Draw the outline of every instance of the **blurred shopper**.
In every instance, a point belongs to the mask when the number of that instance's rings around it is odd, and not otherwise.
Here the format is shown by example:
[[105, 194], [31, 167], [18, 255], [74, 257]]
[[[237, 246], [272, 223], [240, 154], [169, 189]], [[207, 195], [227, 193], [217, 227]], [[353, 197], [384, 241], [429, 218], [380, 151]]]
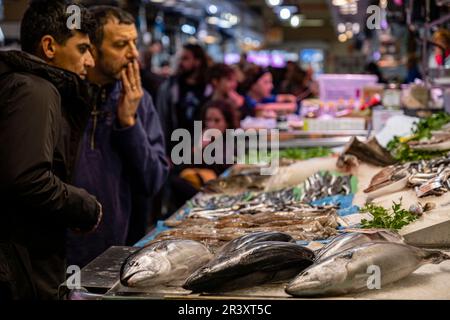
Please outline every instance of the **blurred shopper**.
[[414, 83], [416, 79], [422, 79], [422, 76], [419, 70], [419, 63], [417, 57], [415, 53], [411, 53], [408, 55], [407, 64], [407, 76], [405, 80], [405, 83]]
[[7, 299], [56, 299], [58, 286], [64, 282], [66, 274], [65, 251], [65, 239], [66, 227], [83, 233], [93, 230], [101, 217], [101, 205], [83, 189], [78, 189], [66, 183], [71, 181], [79, 141], [88, 118], [90, 104], [87, 85], [80, 79], [86, 77], [87, 69], [95, 65], [89, 50], [91, 45], [88, 34], [95, 29], [95, 22], [85, 9], [81, 7], [81, 28], [73, 31], [66, 27], [66, 23], [69, 16], [66, 12], [67, 4], [63, 1], [32, 1], [21, 22], [21, 40], [23, 52], [13, 51], [0, 53], [0, 202], [2, 206], [0, 228], [0, 301]]
[[98, 197], [104, 208], [104, 219], [95, 232], [86, 236], [70, 235], [68, 243], [68, 258], [71, 263], [83, 266], [113, 245], [125, 245], [132, 220], [141, 221], [135, 225], [142, 227], [142, 237], [145, 231], [146, 219], [150, 209], [150, 197], [158, 191], [166, 179], [168, 169], [164, 149], [164, 141], [158, 117], [150, 95], [142, 89], [137, 59], [138, 55], [136, 44], [138, 36], [133, 17], [121, 9], [110, 6], [97, 6], [90, 9], [99, 24], [93, 40], [94, 46], [92, 51], [96, 64], [88, 73], [88, 80], [102, 87], [85, 132], [82, 143], [79, 162], [76, 168], [74, 183], [78, 186], [85, 188]]
[[154, 102], [157, 100], [157, 93], [161, 85], [166, 79], [162, 76], [157, 73], [155, 69], [156, 60], [155, 56], [157, 56], [162, 50], [162, 44], [160, 40], [154, 40], [147, 49], [143, 52], [141, 56], [142, 60], [140, 73], [141, 71], [142, 86], [151, 96]]
[[207, 100], [225, 100], [232, 106], [235, 111], [234, 113], [236, 116], [235, 122], [235, 126], [239, 126], [240, 114], [240, 110], [243, 106], [244, 102], [244, 97], [238, 94], [236, 90], [238, 85], [237, 77], [236, 72], [233, 68], [223, 63], [219, 63], [212, 66], [209, 71], [209, 76], [210, 94]]
[[158, 111], [168, 147], [168, 155], [172, 149], [171, 136], [174, 129], [181, 128], [187, 129], [192, 134], [195, 120], [199, 120], [200, 116], [200, 109], [205, 100], [205, 96], [207, 69], [207, 57], [202, 47], [196, 44], [188, 44], [184, 45], [179, 64], [178, 70], [176, 75], [171, 77], [160, 87], [156, 106]]
[[[227, 163], [227, 159], [233, 160], [235, 150], [228, 150], [226, 143], [226, 129], [236, 129], [235, 120], [235, 108], [230, 104], [228, 100], [211, 100], [204, 105], [202, 112], [202, 117], [203, 135], [202, 140], [195, 144], [193, 148], [193, 154], [196, 152], [203, 154], [205, 148], [216, 140], [221, 139], [222, 142], [214, 145], [214, 159], [220, 159], [219, 163], [208, 164], [204, 163], [194, 166], [188, 166], [181, 171], [178, 177], [174, 178], [174, 192], [178, 208], [182, 205], [196, 194], [208, 181], [216, 179], [227, 169], [232, 165]], [[216, 136], [207, 137], [209, 129], [214, 129], [216, 134], [220, 135], [220, 138]]]
[[387, 83], [387, 81], [385, 80], [379, 67], [375, 62], [370, 62], [365, 66], [365, 70], [366, 74], [376, 75], [378, 79], [378, 83]]
[[436, 66], [441, 66], [450, 67], [450, 31], [446, 29], [438, 29], [433, 35], [432, 40], [435, 45], [434, 59]]
[[306, 81], [306, 72], [299, 67], [296, 63], [292, 61], [288, 61], [286, 67], [285, 75], [280, 85], [279, 89], [279, 93], [287, 94], [291, 94], [295, 96], [300, 96], [308, 89]]
[[295, 96], [288, 94], [282, 94], [274, 95], [272, 92], [274, 87], [273, 82], [272, 75], [267, 69], [257, 66], [253, 66], [248, 69], [245, 74], [245, 80], [243, 84], [243, 89], [246, 93], [244, 105], [241, 116], [241, 118], [245, 118], [247, 116], [255, 116], [255, 109], [258, 105], [263, 104], [279, 102], [295, 102], [296, 100]]

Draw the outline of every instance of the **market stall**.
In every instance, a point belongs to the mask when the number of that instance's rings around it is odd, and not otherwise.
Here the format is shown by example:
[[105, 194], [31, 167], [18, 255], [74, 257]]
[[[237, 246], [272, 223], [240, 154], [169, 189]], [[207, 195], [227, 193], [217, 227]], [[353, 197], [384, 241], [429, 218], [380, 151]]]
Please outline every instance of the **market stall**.
[[[260, 176], [261, 166], [235, 166], [217, 181], [213, 181], [170, 218], [159, 222], [153, 230], [133, 247], [112, 247], [81, 271], [81, 285], [87, 292], [72, 290], [72, 298], [93, 299], [282, 299], [309, 298], [358, 299], [449, 299], [450, 269], [450, 212], [448, 208], [450, 201], [447, 147], [441, 147], [448, 139], [446, 123], [450, 120], [446, 114], [436, 114], [417, 123], [407, 138], [392, 138], [388, 151], [373, 138], [366, 143], [352, 138], [339, 153], [309, 153], [297, 151], [281, 153], [282, 159], [297, 156], [278, 168], [274, 176]], [[348, 277], [345, 288], [343, 282], [330, 274], [334, 271], [339, 274], [339, 259], [355, 259], [352, 266], [357, 269], [341, 276]], [[367, 268], [372, 264], [381, 267], [381, 287], [361, 287], [361, 277], [367, 283], [374, 274]], [[302, 283], [308, 272], [316, 274], [315, 286]], [[135, 276], [143, 271], [142, 278]], [[153, 270], [146, 275], [144, 270]]]

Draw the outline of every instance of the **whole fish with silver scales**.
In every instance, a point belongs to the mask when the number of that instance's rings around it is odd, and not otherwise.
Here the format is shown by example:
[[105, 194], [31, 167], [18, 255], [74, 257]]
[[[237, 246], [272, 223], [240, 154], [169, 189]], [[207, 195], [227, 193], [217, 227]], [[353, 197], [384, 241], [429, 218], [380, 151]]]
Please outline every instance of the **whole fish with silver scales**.
[[439, 251], [431, 250], [425, 250], [404, 244], [400, 243], [382, 242], [372, 242], [363, 244], [338, 253], [316, 263], [302, 272], [286, 286], [285, 291], [290, 295], [302, 297], [325, 296], [332, 296], [360, 292], [369, 290], [367, 282], [372, 273], [368, 272], [370, 266], [375, 266], [379, 267], [380, 272], [380, 284], [382, 288], [389, 284], [404, 278], [409, 275], [421, 266], [425, 264], [437, 264], [450, 259], [448, 255]]
[[190, 240], [162, 240], [145, 247], [130, 255], [123, 263], [120, 272], [120, 281], [122, 285], [130, 287], [145, 287], [161, 285], [176, 286], [180, 286], [192, 272], [209, 262], [213, 257], [209, 249], [199, 242]]
[[313, 251], [291, 242], [271, 241], [264, 241], [262, 242], [251, 242], [242, 246], [231, 245], [228, 249], [223, 250], [209, 263], [199, 269], [187, 279], [182, 288], [196, 292], [221, 292], [245, 288], [263, 284], [269, 282], [275, 282], [290, 279], [307, 267], [313, 263], [314, 255]]

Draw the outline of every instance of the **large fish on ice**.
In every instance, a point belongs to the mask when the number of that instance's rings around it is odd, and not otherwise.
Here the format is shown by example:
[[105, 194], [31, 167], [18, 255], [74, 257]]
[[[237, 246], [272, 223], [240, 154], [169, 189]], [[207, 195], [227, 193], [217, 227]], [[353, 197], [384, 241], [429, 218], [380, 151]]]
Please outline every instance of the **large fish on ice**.
[[216, 257], [223, 254], [229, 254], [229, 253], [240, 249], [250, 244], [263, 242], [268, 241], [291, 242], [295, 243], [295, 239], [290, 235], [286, 233], [275, 231], [263, 231], [259, 232], [254, 232], [237, 238], [231, 241], [226, 244], [217, 252]]
[[152, 244], [141, 249], [129, 256], [122, 265], [120, 272], [120, 281], [124, 286], [135, 287], [145, 287], [165, 284], [174, 286], [183, 284], [187, 277], [198, 268], [208, 263], [213, 257], [209, 249], [199, 242], [190, 240], [164, 240]]
[[422, 265], [430, 263], [434, 264], [438, 264], [445, 260], [450, 259], [450, 256], [439, 251], [429, 250], [425, 250], [404, 244], [399, 243], [381, 242], [373, 242], [364, 244], [345, 251], [343, 251], [313, 265], [302, 272], [293, 280], [288, 284], [285, 290], [288, 294], [295, 296], [329, 296], [345, 294], [369, 290], [370, 277], [375, 274], [373, 270], [378, 266], [380, 273], [380, 281], [381, 290], [384, 286], [406, 277]]
[[206, 265], [202, 267], [189, 277], [183, 287], [194, 292], [209, 292], [226, 291], [250, 287], [268, 282], [285, 280], [290, 279], [313, 263], [314, 254], [311, 250], [291, 242], [269, 241], [251, 243], [236, 250], [226, 251], [222, 251], [216, 258]]
[[331, 242], [326, 245], [319, 250], [316, 254], [315, 261], [317, 262], [325, 259], [335, 254], [349, 249], [356, 246], [366, 243], [380, 241], [393, 242], [404, 243], [404, 239], [401, 235], [394, 231], [389, 230], [378, 230], [373, 232], [361, 233], [363, 232], [346, 233], [339, 235], [331, 239]]

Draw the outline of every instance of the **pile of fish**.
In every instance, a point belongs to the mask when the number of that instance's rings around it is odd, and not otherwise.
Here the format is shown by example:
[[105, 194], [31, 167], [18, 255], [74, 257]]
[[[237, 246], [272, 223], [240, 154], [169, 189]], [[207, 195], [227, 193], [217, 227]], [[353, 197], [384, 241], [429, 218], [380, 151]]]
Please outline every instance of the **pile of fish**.
[[371, 164], [378, 166], [385, 166], [394, 164], [396, 161], [388, 151], [380, 145], [375, 137], [371, 138], [367, 142], [363, 142], [359, 141], [357, 137], [353, 137], [347, 144], [344, 149], [339, 158], [336, 164], [338, 168], [343, 169], [347, 171], [352, 167], [358, 165], [358, 160]]
[[226, 195], [228, 194], [211, 196], [205, 195], [192, 199], [191, 203], [190, 203], [194, 210], [201, 211], [201, 209], [212, 210], [223, 208], [231, 208], [235, 211], [238, 211], [243, 208], [251, 207], [259, 204], [263, 204], [268, 206], [288, 204], [300, 200], [300, 196], [298, 188], [287, 188], [276, 191], [264, 192], [247, 192], [235, 195]]
[[171, 228], [158, 234], [156, 239], [189, 239], [199, 241], [207, 245], [213, 250], [224, 243], [243, 235], [258, 231], [276, 231], [288, 233], [296, 240], [311, 240], [326, 239], [337, 234], [336, 226], [338, 226], [336, 208], [332, 206], [315, 207], [297, 202], [268, 206], [262, 204], [236, 211], [230, 208], [224, 210], [227, 214], [222, 213], [214, 215], [210, 212], [200, 211], [194, 211], [185, 219], [180, 221], [174, 220], [168, 220], [164, 223]]
[[440, 130], [431, 132], [431, 138], [427, 140], [413, 141], [408, 142], [409, 147], [414, 150], [425, 151], [441, 151], [450, 150], [450, 123], [444, 125]]
[[372, 285], [370, 277], [375, 274], [375, 270], [379, 270], [379, 282], [380, 288], [406, 277], [423, 265], [431, 263], [438, 264], [445, 260], [449, 260], [450, 256], [439, 251], [425, 250], [405, 244], [401, 237], [389, 231], [382, 231], [371, 235], [350, 234], [337, 237], [317, 253], [315, 263], [303, 271], [285, 287], [285, 291], [290, 295], [303, 297], [320, 296], [329, 296], [360, 292], [370, 290], [369, 285]]
[[251, 287], [263, 284], [277, 282], [287, 283], [284, 290], [290, 295], [303, 297], [324, 296], [332, 296], [360, 292], [370, 290], [371, 278], [374, 274], [374, 270], [378, 268], [377, 281], [373, 284], [383, 287], [408, 276], [421, 266], [428, 263], [438, 264], [446, 260], [450, 260], [450, 256], [435, 250], [425, 250], [405, 244], [403, 238], [397, 233], [387, 230], [367, 230], [360, 232], [342, 234], [333, 238], [331, 242], [315, 253], [307, 248], [297, 244], [292, 236], [283, 232], [274, 231], [254, 232], [232, 239], [220, 248], [214, 256], [202, 243], [189, 240], [165, 240], [156, 242], [139, 250], [128, 257], [123, 264], [120, 273], [120, 281], [124, 286], [150, 288], [160, 285], [182, 287], [193, 292], [221, 292]]
[[243, 236], [232, 241], [223, 247], [210, 262], [193, 273], [186, 281], [182, 288], [196, 292], [211, 292], [226, 291], [250, 287], [266, 283], [287, 280], [292, 278], [313, 263], [314, 254], [311, 250], [296, 244], [293, 238], [283, 233], [275, 232], [259, 232]]
[[450, 170], [448, 167], [450, 163], [450, 153], [446, 156], [429, 160], [424, 160], [406, 163], [402, 165], [390, 166], [383, 169], [373, 177], [368, 188], [367, 187], [364, 191], [371, 200], [377, 197], [399, 191], [407, 187], [414, 189], [418, 198], [429, 196], [431, 195], [438, 196], [442, 195], [450, 190]]
[[303, 187], [303, 193], [301, 197], [301, 201], [309, 203], [316, 200], [326, 197], [340, 194], [343, 195], [347, 195], [351, 193], [351, 176], [336, 176], [331, 174], [327, 171], [323, 173], [319, 172], [310, 177], [304, 182]]
[[161, 285], [179, 286], [184, 283], [188, 276], [200, 267], [208, 263], [213, 257], [210, 251], [202, 244], [198, 242], [189, 240], [171, 240], [169, 241], [160, 241], [145, 247], [130, 255], [123, 264], [120, 271], [120, 281], [122, 285], [130, 287], [145, 287]]
[[207, 193], [231, 193], [235, 194], [245, 192], [251, 190], [256, 191], [260, 191], [264, 190], [266, 183], [270, 176], [266, 175], [262, 175], [258, 172], [254, 173], [255, 172], [247, 174], [238, 174], [227, 177], [217, 179], [209, 181], [202, 189], [202, 192]]

